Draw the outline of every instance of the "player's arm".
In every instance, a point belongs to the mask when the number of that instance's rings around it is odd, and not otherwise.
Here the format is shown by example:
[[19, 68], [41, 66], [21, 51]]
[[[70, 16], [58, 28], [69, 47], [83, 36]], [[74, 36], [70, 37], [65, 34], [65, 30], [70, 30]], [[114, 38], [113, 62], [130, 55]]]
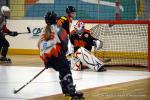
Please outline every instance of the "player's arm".
[[92, 42], [92, 45], [95, 47], [93, 47], [95, 52], [95, 50], [97, 50], [101, 49], [103, 45], [103, 42], [102, 41], [98, 39], [93, 37], [91, 34], [94, 34], [90, 31], [89, 30], [89, 35]]
[[73, 45], [74, 45], [74, 39], [75, 41], [74, 37], [74, 34], [77, 32], [74, 30], [70, 32], [70, 40]]
[[98, 50], [102, 48], [103, 44], [103, 42], [102, 41], [98, 39], [93, 37], [91, 34], [94, 34], [89, 30], [84, 30], [84, 32], [85, 32], [89, 35], [90, 39], [89, 43], [90, 42], [92, 43], [90, 43], [92, 46], [92, 50], [91, 51], [95, 52], [93, 51]]
[[65, 22], [65, 20], [68, 20], [63, 16], [57, 20], [57, 24], [60, 28]]
[[3, 25], [2, 30], [3, 33], [8, 33], [9, 34], [11, 32], [7, 27], [6, 25]]
[[62, 48], [64, 51], [66, 53], [68, 49], [68, 38], [66, 30], [61, 27], [58, 33], [57, 33], [60, 41], [62, 45]]
[[2, 30], [3, 33], [6, 33], [11, 36], [17, 36], [18, 34], [18, 32], [14, 31], [14, 32], [9, 30], [6, 25], [3, 25]]

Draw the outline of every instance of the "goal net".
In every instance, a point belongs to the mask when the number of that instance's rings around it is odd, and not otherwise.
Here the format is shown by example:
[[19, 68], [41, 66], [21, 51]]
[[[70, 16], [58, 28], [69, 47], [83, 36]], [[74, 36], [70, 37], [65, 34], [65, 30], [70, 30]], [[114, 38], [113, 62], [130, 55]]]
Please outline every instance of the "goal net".
[[101, 58], [111, 58], [111, 62], [108, 63], [108, 65], [130, 66], [149, 66], [149, 61], [150, 63], [148, 49], [150, 44], [148, 42], [150, 41], [148, 36], [150, 32], [150, 25], [149, 21], [99, 21], [101, 20], [96, 21], [92, 21], [84, 20], [85, 26], [86, 28], [91, 30], [93, 34], [92, 33], [93, 37], [94, 37], [102, 41], [103, 42], [103, 46], [100, 50], [96, 51], [96, 56], [100, 57]]

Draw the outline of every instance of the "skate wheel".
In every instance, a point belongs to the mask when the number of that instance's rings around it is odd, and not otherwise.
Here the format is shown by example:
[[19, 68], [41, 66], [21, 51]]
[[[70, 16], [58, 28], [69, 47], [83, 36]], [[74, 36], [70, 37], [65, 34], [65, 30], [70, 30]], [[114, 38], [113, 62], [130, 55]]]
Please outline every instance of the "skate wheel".
[[65, 99], [68, 100], [72, 100], [72, 97], [68, 96], [65, 96]]
[[12, 62], [10, 61], [1, 61], [0, 63], [5, 65], [10, 64], [12, 64]]
[[77, 96], [73, 97], [72, 96], [71, 100], [84, 100], [84, 97], [75, 97]]

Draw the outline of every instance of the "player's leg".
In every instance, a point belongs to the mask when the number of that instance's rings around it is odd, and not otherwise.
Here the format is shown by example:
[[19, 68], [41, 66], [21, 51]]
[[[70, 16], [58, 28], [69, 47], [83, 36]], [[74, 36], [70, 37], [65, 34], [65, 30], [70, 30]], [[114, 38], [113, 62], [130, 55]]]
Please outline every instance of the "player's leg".
[[[2, 45], [2, 38], [4, 38], [0, 35], [0, 53], [1, 55]], [[1, 35], [3, 33], [0, 32]], [[1, 58], [1, 57], [0, 56], [0, 58]]]
[[[2, 47], [0, 42], [0, 54], [1, 54]], [[0, 55], [0, 62], [2, 59], [1, 55]], [[1, 41], [0, 41], [1, 42]]]
[[1, 56], [1, 61], [11, 62], [11, 59], [10, 59], [6, 57], [7, 55], [9, 46], [10, 46], [8, 41], [4, 38], [2, 38], [1, 45], [1, 54], [2, 58]]
[[5, 39], [7, 38], [1, 37], [1, 45], [2, 47], [1, 54], [4, 58], [5, 57], [7, 56], [8, 48], [10, 46], [8, 41]]
[[62, 91], [65, 96], [65, 97], [70, 98], [76, 98], [80, 99], [83, 98], [83, 93], [76, 91], [76, 86], [74, 85], [73, 84], [72, 74], [70, 72], [64, 71], [60, 71], [60, 83], [62, 90]]
[[61, 58], [60, 60], [59, 58], [60, 64], [58, 65], [61, 65], [58, 69], [60, 81], [60, 86], [61, 84], [62, 91], [66, 98], [67, 97], [74, 98], [78, 98], [78, 100], [81, 100], [79, 99], [83, 98], [83, 93], [79, 92], [76, 91], [76, 88], [74, 84], [73, 85], [73, 80], [72, 75], [69, 64], [66, 58]]
[[[66, 97], [72, 98], [76, 97], [80, 98], [82, 97], [83, 99], [83, 93], [77, 92], [75, 88], [75, 85], [73, 85], [73, 81], [72, 74], [70, 68], [69, 63], [66, 57], [62, 56], [58, 56], [60, 57], [55, 57], [48, 59], [48, 63], [47, 61], [46, 66], [54, 68], [55, 70], [59, 72], [60, 85], [62, 89], [62, 92], [65, 96]], [[80, 100], [79, 98], [78, 100]]]

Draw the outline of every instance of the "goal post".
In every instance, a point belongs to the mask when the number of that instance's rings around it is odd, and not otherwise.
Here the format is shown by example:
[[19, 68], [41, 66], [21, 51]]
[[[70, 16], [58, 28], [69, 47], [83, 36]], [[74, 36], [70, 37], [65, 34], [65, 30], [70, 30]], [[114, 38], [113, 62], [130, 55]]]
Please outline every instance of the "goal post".
[[110, 65], [129, 66], [144, 66], [148, 67], [148, 71], [150, 71], [150, 28], [150, 21], [148, 20], [107, 20], [82, 20], [85, 24], [85, 28], [90, 29], [92, 32], [92, 36], [101, 40], [102, 42], [103, 40], [103, 48], [96, 52], [96, 56], [103, 58], [110, 58], [113, 60], [107, 64]]

